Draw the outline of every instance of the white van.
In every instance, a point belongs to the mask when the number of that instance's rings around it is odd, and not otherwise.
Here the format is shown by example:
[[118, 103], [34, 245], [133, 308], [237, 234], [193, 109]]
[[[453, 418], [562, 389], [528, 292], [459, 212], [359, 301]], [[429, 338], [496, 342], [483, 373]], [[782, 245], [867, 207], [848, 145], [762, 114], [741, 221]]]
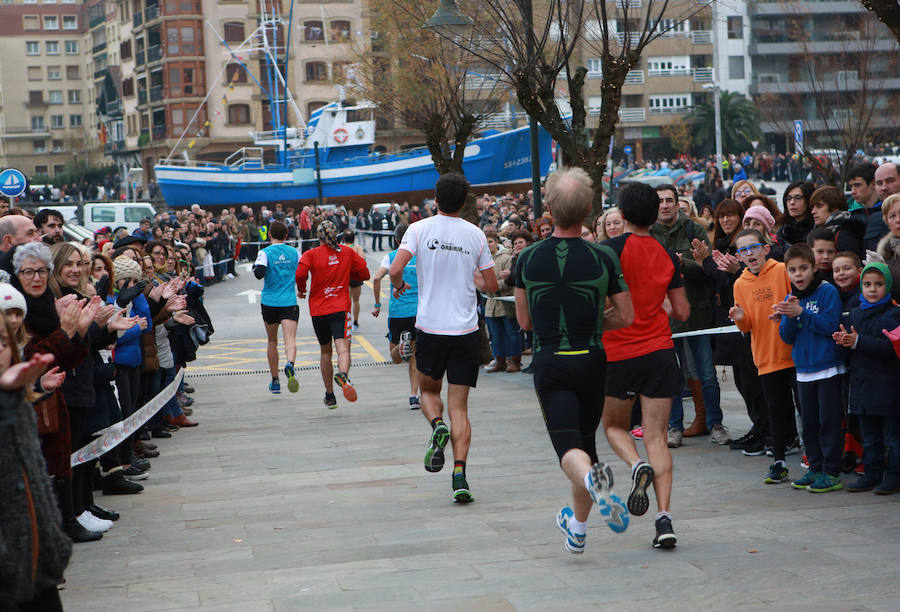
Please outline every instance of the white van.
[[140, 221], [145, 218], [153, 219], [156, 212], [152, 205], [146, 202], [95, 202], [78, 206], [68, 205], [60, 206], [48, 205], [40, 208], [50, 208], [58, 211], [63, 215], [64, 221], [70, 221], [78, 224], [94, 232], [104, 227], [115, 229], [119, 227], [126, 227], [129, 234], [139, 227]]

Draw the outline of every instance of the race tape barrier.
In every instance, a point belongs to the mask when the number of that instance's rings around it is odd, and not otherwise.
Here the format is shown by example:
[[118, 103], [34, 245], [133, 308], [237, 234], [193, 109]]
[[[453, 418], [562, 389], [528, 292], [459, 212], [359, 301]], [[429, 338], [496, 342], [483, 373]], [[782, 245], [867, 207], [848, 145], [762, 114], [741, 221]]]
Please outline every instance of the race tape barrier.
[[182, 367], [176, 374], [174, 380], [152, 399], [139, 409], [123, 420], [97, 432], [98, 437], [71, 455], [71, 466], [74, 467], [97, 458], [114, 448], [134, 433], [165, 405], [175, 394], [184, 376], [184, 371]]

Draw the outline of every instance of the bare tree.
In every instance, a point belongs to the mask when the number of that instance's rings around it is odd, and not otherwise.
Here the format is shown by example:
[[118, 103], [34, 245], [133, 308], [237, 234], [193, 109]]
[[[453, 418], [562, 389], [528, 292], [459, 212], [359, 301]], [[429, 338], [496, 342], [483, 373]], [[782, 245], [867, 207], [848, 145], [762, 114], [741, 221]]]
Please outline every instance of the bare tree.
[[891, 31], [896, 39], [900, 42], [900, 4], [895, 0], [861, 0], [861, 4], [869, 11], [874, 13], [880, 22], [884, 23]]

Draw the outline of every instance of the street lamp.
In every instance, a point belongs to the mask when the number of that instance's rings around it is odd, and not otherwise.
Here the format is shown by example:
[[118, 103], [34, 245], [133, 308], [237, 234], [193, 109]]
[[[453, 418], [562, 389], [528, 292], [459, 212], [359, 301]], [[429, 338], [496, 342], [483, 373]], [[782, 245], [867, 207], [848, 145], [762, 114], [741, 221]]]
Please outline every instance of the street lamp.
[[467, 27], [472, 24], [472, 20], [461, 12], [455, 0], [441, 0], [440, 4], [432, 16], [425, 22], [424, 27], [435, 31], [439, 34], [446, 37], [461, 28]]

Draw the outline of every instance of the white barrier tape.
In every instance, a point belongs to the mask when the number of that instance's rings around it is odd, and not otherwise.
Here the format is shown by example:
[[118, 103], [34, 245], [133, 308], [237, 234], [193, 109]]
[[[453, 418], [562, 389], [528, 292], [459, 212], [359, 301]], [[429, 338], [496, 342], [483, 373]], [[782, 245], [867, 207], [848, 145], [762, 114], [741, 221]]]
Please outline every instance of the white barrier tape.
[[151, 400], [124, 420], [97, 432], [99, 436], [71, 455], [71, 466], [74, 467], [101, 456], [125, 440], [142, 426], [168, 402], [175, 394], [184, 375], [183, 367], [177, 373], [173, 381]]
[[673, 339], [707, 335], [729, 334], [734, 333], [741, 333], [739, 329], [734, 325], [728, 325], [715, 328], [710, 328], [677, 333], [672, 335]]

